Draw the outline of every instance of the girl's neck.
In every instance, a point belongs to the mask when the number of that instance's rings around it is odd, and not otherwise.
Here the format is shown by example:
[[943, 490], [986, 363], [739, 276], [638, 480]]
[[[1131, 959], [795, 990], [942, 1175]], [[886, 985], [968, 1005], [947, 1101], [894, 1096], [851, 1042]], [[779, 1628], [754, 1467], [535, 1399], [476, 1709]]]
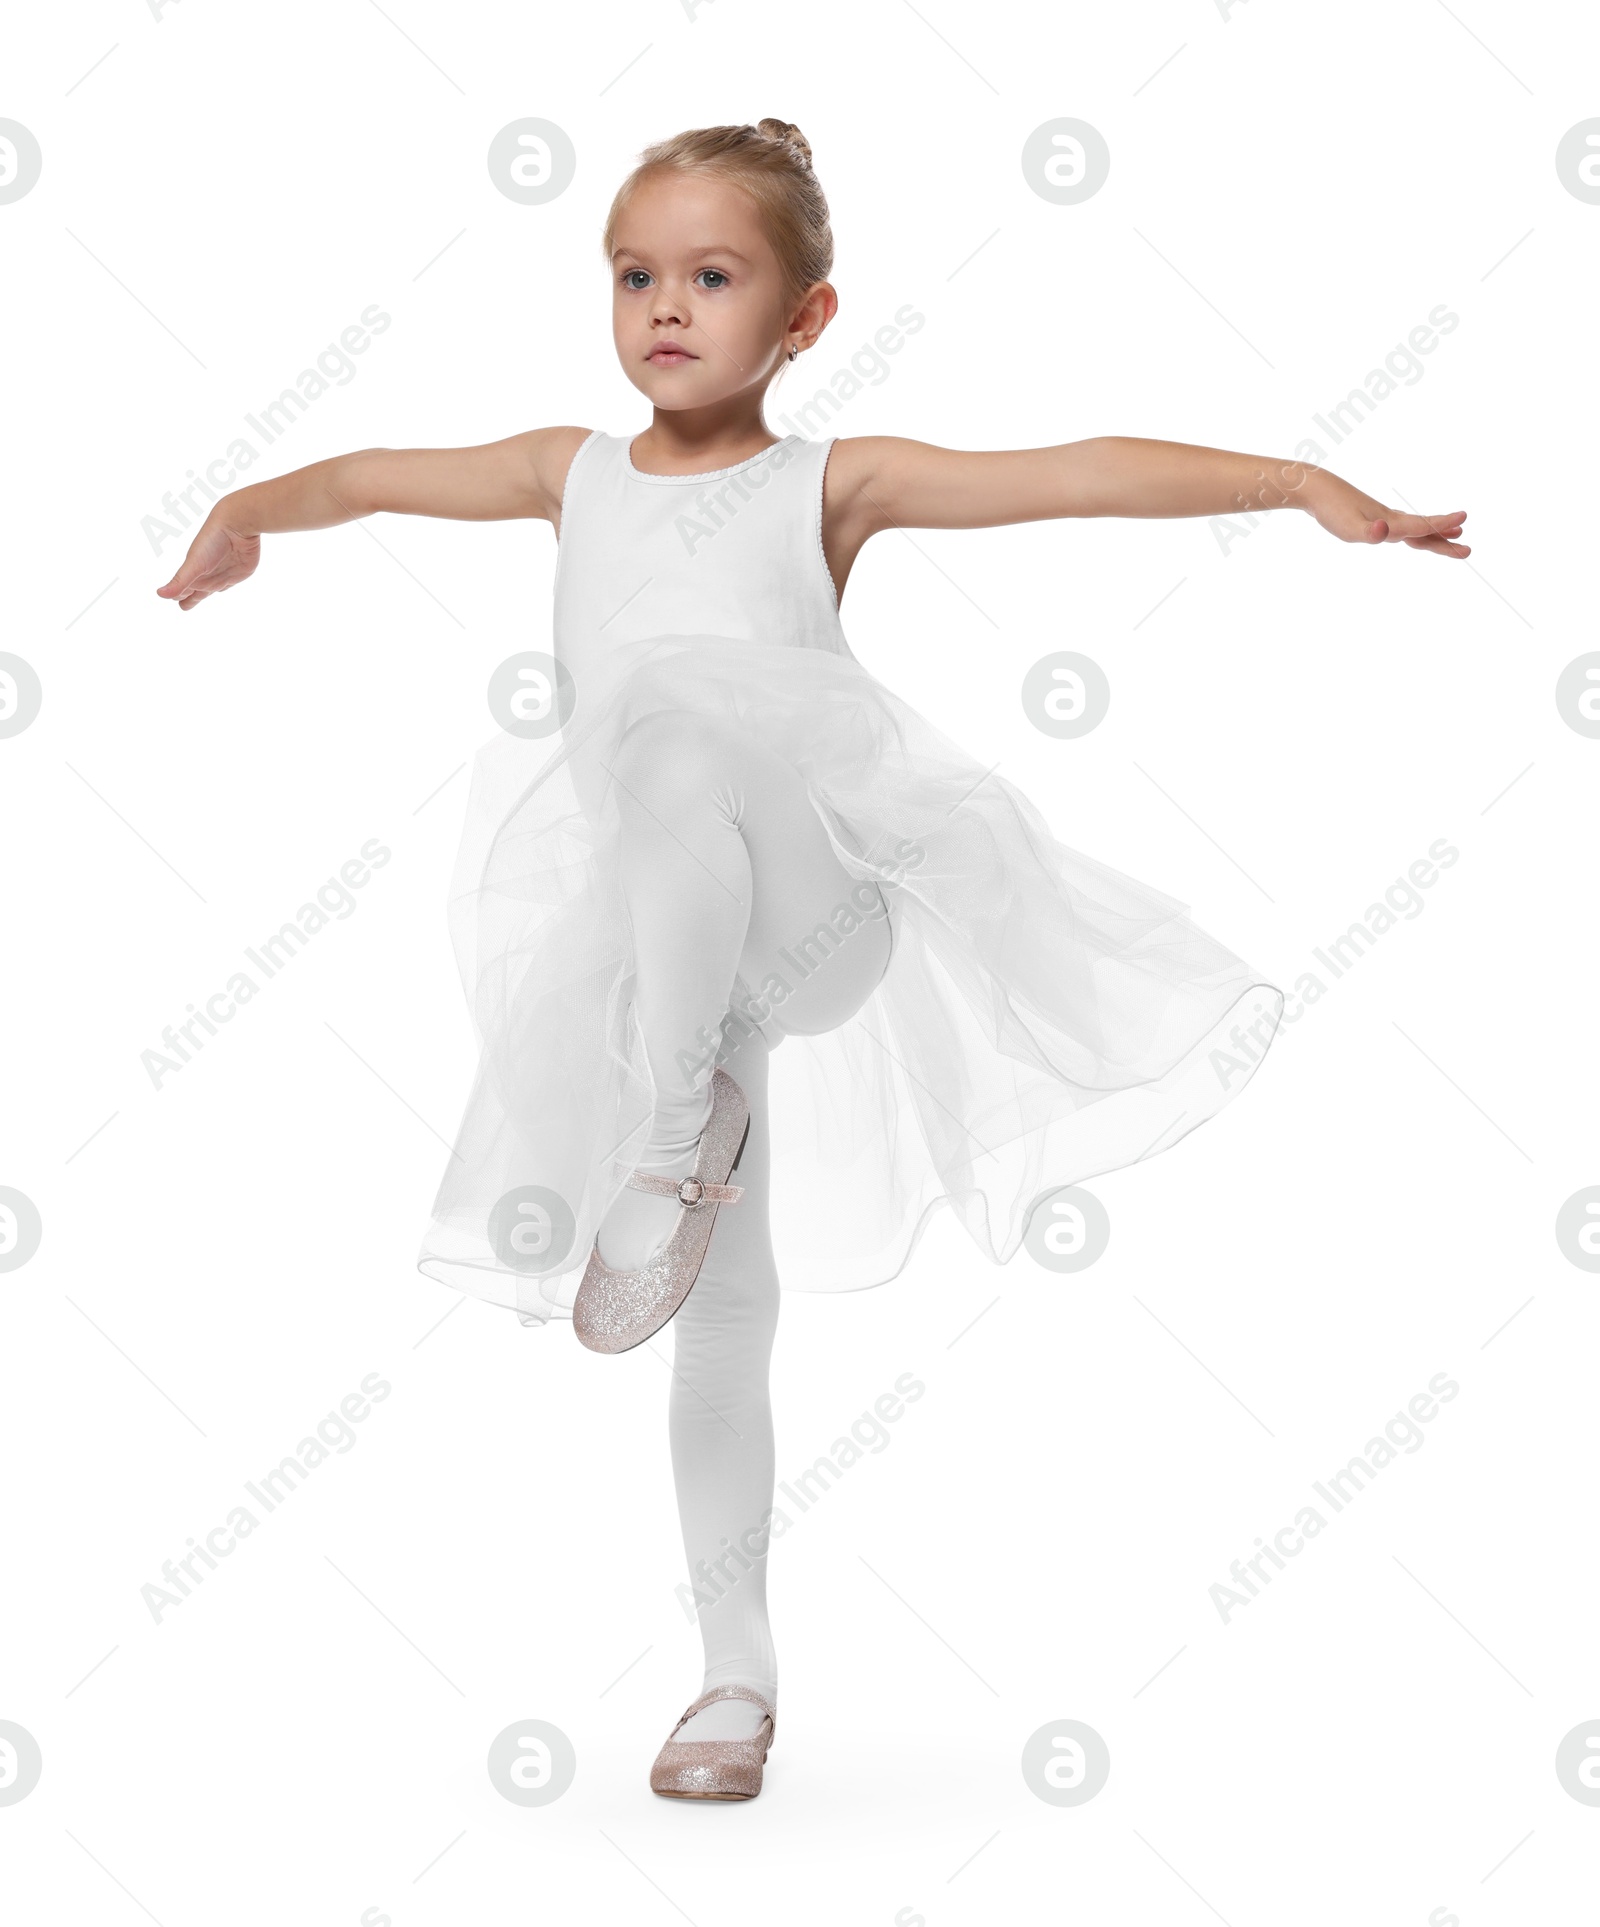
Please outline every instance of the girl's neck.
[[782, 440], [765, 423], [759, 399], [736, 408], [725, 405], [715, 409], [666, 411], [656, 407], [650, 427], [633, 439], [632, 456], [635, 466], [645, 472], [691, 474], [734, 466]]

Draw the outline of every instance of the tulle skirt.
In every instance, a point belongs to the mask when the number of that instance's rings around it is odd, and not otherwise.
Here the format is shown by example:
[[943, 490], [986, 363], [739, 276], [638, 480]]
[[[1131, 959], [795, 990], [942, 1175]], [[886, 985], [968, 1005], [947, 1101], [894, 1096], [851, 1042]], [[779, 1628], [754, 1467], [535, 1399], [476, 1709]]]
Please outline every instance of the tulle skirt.
[[1166, 1150], [1249, 1083], [1281, 1018], [1283, 994], [1190, 921], [1185, 905], [1058, 842], [1028, 798], [952, 743], [848, 654], [676, 634], [616, 645], [582, 680], [584, 699], [558, 735], [538, 740], [503, 733], [478, 753], [451, 905], [452, 935], [482, 1054], [418, 1263], [425, 1274], [542, 1322], [569, 1311], [600, 1220], [644, 1147], [654, 1102], [653, 1079], [632, 1013], [633, 937], [619, 882], [619, 819], [610, 768], [623, 732], [654, 711], [692, 711], [732, 723], [780, 753], [801, 775], [844, 869], [891, 901], [893, 941], [885, 977], [856, 1014], [833, 1032], [786, 1037], [771, 1062], [773, 1240], [784, 1287], [852, 1291], [896, 1277], [935, 1210], [952, 1209], [987, 1261], [1010, 1260], [1042, 1195]]

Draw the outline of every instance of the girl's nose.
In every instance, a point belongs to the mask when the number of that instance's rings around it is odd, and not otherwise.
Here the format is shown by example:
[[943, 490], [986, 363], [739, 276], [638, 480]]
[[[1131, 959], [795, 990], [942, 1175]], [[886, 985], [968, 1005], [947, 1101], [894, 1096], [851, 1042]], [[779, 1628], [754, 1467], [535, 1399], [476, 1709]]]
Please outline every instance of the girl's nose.
[[682, 324], [686, 319], [687, 302], [681, 290], [675, 291], [662, 283], [657, 285], [651, 312], [652, 321], [657, 323], [672, 321]]

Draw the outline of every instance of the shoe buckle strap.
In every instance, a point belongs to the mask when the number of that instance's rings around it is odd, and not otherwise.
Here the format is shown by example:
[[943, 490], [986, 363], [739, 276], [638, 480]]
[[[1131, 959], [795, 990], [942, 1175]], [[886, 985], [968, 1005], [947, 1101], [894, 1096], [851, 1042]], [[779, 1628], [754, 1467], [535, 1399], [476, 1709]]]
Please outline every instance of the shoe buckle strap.
[[677, 1181], [660, 1174], [635, 1171], [627, 1181], [628, 1187], [663, 1197], [674, 1198], [687, 1207], [692, 1207], [702, 1202], [735, 1203], [743, 1196], [743, 1186], [712, 1183], [692, 1176]]
[[755, 1688], [738, 1683], [730, 1683], [709, 1690], [693, 1701], [681, 1716], [673, 1731], [677, 1731], [695, 1715], [717, 1700], [728, 1698], [740, 1698], [755, 1704], [764, 1712], [771, 1723], [770, 1745], [775, 1736], [775, 1706]]

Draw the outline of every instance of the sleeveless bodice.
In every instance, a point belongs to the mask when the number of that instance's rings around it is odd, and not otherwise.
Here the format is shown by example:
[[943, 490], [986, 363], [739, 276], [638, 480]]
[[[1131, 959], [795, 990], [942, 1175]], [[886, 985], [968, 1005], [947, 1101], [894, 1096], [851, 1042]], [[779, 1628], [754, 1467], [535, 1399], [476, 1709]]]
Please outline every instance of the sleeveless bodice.
[[605, 682], [604, 659], [615, 645], [669, 635], [713, 636], [760, 645], [810, 648], [850, 656], [821, 540], [822, 485], [832, 438], [814, 442], [792, 435], [732, 468], [683, 476], [647, 475], [633, 466], [630, 437], [595, 432], [580, 446], [570, 466], [563, 494], [554, 598], [554, 654], [582, 690]]

